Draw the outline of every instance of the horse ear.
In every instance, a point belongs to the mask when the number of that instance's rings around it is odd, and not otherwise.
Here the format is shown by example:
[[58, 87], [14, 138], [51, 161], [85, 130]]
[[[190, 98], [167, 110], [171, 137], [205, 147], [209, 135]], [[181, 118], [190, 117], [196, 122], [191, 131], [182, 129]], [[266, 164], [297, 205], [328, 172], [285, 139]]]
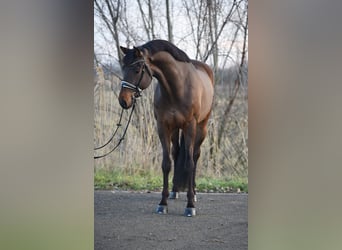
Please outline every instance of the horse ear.
[[136, 57], [143, 57], [143, 55], [142, 51], [138, 48], [134, 46], [132, 47], [134, 48]]
[[124, 47], [120, 46], [121, 51], [126, 55], [128, 53], [129, 49]]

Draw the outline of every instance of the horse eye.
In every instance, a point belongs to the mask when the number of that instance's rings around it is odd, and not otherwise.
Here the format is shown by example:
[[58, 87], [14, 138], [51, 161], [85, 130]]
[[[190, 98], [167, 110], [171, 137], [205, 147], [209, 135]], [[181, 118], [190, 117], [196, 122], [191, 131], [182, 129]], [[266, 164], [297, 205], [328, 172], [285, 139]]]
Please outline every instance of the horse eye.
[[140, 72], [140, 66], [138, 64], [135, 68], [135, 72], [138, 73]]

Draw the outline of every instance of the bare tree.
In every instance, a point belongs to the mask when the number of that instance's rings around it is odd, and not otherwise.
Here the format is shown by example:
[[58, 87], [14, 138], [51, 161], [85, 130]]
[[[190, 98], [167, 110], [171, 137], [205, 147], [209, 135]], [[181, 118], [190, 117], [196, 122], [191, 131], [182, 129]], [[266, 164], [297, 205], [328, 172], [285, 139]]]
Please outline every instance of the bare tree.
[[169, 0], [166, 0], [166, 16], [167, 22], [168, 38], [168, 42], [169, 40], [172, 44], [173, 42], [173, 38], [172, 27], [172, 23], [170, 13], [170, 9]]
[[111, 34], [115, 42], [117, 51], [117, 55], [121, 62], [121, 60], [122, 56], [120, 52], [119, 45], [119, 33], [117, 27], [117, 23], [118, 23], [121, 4], [120, 0], [115, 1], [105, 0], [94, 0], [95, 4], [95, 12], [99, 13], [99, 15], [102, 19], [106, 26], [108, 30]]
[[209, 20], [208, 25], [209, 23], [210, 44], [211, 43], [213, 47], [212, 48], [213, 62], [214, 74], [216, 75], [217, 70], [218, 66], [218, 47], [216, 42], [215, 44], [215, 40], [216, 40], [218, 35], [217, 32], [217, 11], [216, 13], [217, 7], [216, 9], [217, 2], [214, 0], [207, 0], [208, 16]]
[[[142, 0], [138, 0], [137, 2], [139, 7], [140, 14], [142, 18], [144, 24], [144, 28], [149, 41], [150, 40], [155, 39], [155, 33], [154, 28], [155, 30], [154, 23], [154, 19], [152, 7], [152, 2], [151, 0], [147, 0], [147, 2], [146, 3], [142, 3]], [[146, 4], [148, 9], [148, 14], [145, 13], [143, 6], [143, 4]]]
[[244, 78], [243, 67], [245, 62], [246, 52], [247, 39], [248, 25], [248, 14], [247, 16], [248, 4], [246, 0], [245, 4], [246, 4], [244, 9], [243, 10], [243, 15], [241, 16], [239, 15], [243, 32], [243, 45], [240, 62], [238, 70], [238, 77], [235, 81], [233, 96], [229, 102], [229, 103], [224, 112], [223, 120], [221, 124], [220, 128], [218, 131], [218, 143], [220, 146], [221, 142], [221, 138], [228, 115], [231, 109], [238, 92], [243, 81], [245, 77]]
[[206, 53], [203, 57], [203, 61], [207, 61], [208, 58], [212, 53], [215, 47], [216, 49], [219, 39], [227, 24], [231, 19], [233, 14], [237, 7], [237, 5], [238, 5], [236, 0], [234, 0], [229, 11], [225, 17], [224, 21], [220, 24], [219, 29], [218, 27], [218, 23], [216, 26], [215, 37], [216, 38], [212, 40], [211, 45], [211, 46], [207, 48]]
[[206, 5], [204, 0], [193, 0], [189, 1], [187, 0], [183, 0], [183, 4], [185, 8], [186, 12], [186, 14], [190, 26], [194, 44], [196, 49], [196, 54], [195, 58], [201, 61], [203, 57], [202, 53], [203, 54], [201, 47], [203, 39], [204, 40], [206, 40], [204, 36], [205, 33], [207, 33], [208, 13], [207, 14], [208, 9]]

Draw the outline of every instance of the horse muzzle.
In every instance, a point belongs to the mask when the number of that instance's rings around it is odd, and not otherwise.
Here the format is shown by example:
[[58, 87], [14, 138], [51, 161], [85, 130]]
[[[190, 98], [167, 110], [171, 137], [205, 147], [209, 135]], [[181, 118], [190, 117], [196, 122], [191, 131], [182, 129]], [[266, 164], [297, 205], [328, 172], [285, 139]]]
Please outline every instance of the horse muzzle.
[[124, 89], [123, 88], [120, 92], [118, 100], [120, 105], [123, 109], [127, 109], [131, 108], [135, 101], [135, 96], [134, 98], [135, 93], [131, 91]]

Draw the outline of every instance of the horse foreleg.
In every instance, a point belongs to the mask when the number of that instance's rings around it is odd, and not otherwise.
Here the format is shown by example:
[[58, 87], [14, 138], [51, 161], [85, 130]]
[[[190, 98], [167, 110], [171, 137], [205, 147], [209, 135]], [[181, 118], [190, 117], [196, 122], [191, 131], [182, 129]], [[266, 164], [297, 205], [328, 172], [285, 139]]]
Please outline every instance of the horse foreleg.
[[161, 143], [162, 144], [163, 152], [162, 168], [163, 174], [163, 183], [162, 198], [156, 210], [157, 213], [161, 214], [165, 214], [168, 212], [167, 209], [167, 198], [169, 197], [168, 182], [169, 173], [171, 169], [170, 148], [170, 133], [164, 128], [160, 126], [158, 126], [158, 132]]

